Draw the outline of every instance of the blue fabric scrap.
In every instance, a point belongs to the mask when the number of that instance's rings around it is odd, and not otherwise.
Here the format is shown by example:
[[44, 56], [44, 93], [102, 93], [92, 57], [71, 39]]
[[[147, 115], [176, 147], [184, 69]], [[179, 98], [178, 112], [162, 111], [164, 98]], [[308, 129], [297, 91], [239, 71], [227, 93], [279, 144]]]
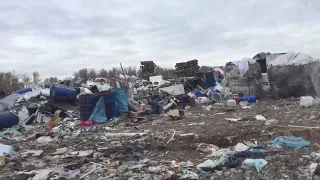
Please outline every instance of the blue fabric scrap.
[[311, 143], [305, 140], [301, 137], [289, 136], [280, 136], [271, 141], [272, 143], [277, 144], [283, 147], [287, 147], [292, 148], [298, 149], [296, 150], [306, 147], [308, 147], [310, 144]]
[[92, 113], [89, 118], [89, 120], [93, 121], [95, 123], [105, 123], [107, 120], [107, 116], [105, 110], [105, 105], [103, 97], [101, 97], [98, 101], [94, 108], [94, 109]]

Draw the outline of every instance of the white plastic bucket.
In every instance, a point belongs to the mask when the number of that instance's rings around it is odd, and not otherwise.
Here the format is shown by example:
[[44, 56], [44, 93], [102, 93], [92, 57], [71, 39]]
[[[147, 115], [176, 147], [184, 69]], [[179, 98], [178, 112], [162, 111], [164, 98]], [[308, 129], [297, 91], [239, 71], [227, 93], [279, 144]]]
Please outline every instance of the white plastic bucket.
[[198, 97], [197, 102], [198, 104], [202, 104], [212, 102], [206, 97]]

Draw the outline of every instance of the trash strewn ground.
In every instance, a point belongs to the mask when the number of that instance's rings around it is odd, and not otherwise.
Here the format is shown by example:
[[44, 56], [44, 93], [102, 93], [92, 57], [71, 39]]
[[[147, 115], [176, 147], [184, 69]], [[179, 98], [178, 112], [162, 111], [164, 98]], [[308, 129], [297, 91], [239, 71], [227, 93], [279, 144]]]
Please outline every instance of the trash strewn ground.
[[[7, 134], [2, 136], [1, 142], [13, 147], [14, 152], [6, 156], [5, 165], [1, 170], [1, 179], [26, 179], [30, 177], [41, 179], [58, 179], [62, 176], [66, 179], [79, 178], [86, 175], [91, 178], [126, 179], [165, 179], [182, 177], [186, 179], [277, 179], [308, 179], [312, 177], [310, 173], [310, 165], [317, 162], [320, 142], [318, 136], [320, 129], [316, 128], [320, 115], [316, 107], [303, 108], [299, 107], [299, 99], [285, 100], [278, 101], [265, 99], [253, 105], [251, 109], [244, 109], [240, 107], [217, 107], [208, 112], [204, 107], [200, 106], [187, 110], [183, 119], [173, 121], [166, 114], [154, 119], [149, 115], [145, 120], [132, 124], [126, 119], [116, 119], [106, 124], [90, 126], [86, 128], [80, 126], [78, 121], [67, 121], [51, 131], [47, 131], [40, 125], [34, 125], [32, 129]], [[242, 164], [238, 165], [234, 164], [213, 168], [196, 169], [198, 165], [208, 160], [216, 161], [221, 158], [217, 152], [229, 147], [231, 151], [239, 142], [260, 150], [254, 154], [244, 153], [238, 156], [243, 158], [262, 159], [268, 162], [259, 173], [255, 167], [248, 167]], [[263, 147], [264, 143], [270, 141], [279, 136], [294, 136], [303, 138], [311, 143], [309, 147], [300, 149], [272, 146]], [[254, 117], [258, 114], [268, 119], [278, 119], [277, 123], [268, 125]], [[233, 118], [238, 117], [242, 119], [233, 123], [224, 118]], [[315, 119], [310, 120], [309, 116], [315, 116]], [[307, 127], [288, 127], [288, 125]], [[318, 173], [316, 167], [313, 174]], [[229, 151], [222, 151], [223, 154]], [[202, 143], [202, 148], [198, 148]], [[212, 148], [213, 144], [217, 148]]]

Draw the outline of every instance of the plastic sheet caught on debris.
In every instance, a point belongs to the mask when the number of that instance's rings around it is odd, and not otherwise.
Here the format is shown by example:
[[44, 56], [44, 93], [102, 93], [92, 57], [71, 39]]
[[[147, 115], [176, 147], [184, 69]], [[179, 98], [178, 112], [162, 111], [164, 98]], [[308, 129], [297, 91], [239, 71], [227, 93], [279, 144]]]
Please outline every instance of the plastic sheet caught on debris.
[[309, 107], [314, 105], [314, 98], [310, 96], [303, 96], [301, 97], [300, 98], [300, 102], [299, 106], [304, 107]]
[[105, 123], [107, 120], [107, 116], [105, 110], [105, 105], [103, 97], [101, 97], [98, 101], [90, 117], [89, 116], [89, 120], [90, 120], [96, 123]]
[[261, 172], [262, 168], [269, 163], [266, 160], [262, 159], [245, 159], [243, 163], [243, 165], [250, 167], [252, 167], [257, 168], [255, 169], [259, 172]]
[[284, 147], [294, 148], [298, 150], [299, 149], [306, 147], [308, 147], [310, 144], [311, 143], [305, 140], [301, 137], [289, 136], [280, 136], [271, 141], [272, 143], [277, 144]]
[[125, 88], [116, 88], [115, 91], [116, 92], [117, 106], [119, 110], [123, 110], [128, 111], [128, 100], [126, 90]]

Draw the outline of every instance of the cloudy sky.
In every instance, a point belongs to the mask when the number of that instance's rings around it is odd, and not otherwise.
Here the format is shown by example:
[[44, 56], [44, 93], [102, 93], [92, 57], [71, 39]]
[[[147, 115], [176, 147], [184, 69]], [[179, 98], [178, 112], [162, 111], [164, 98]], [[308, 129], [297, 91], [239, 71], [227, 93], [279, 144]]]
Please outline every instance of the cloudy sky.
[[175, 0], [7, 0], [0, 0], [0, 71], [14, 70], [20, 73], [30, 73], [37, 70], [43, 77], [56, 76], [60, 77], [71, 76], [74, 70], [84, 68], [109, 69], [121, 63], [125, 66], [138, 66], [141, 60], [153, 60], [158, 65], [166, 67], [173, 67], [176, 62], [198, 59], [200, 65], [221, 65], [228, 61], [237, 60], [247, 57], [252, 57], [261, 51], [278, 52], [295, 51], [307, 53], [314, 57], [320, 58], [320, 0]]

